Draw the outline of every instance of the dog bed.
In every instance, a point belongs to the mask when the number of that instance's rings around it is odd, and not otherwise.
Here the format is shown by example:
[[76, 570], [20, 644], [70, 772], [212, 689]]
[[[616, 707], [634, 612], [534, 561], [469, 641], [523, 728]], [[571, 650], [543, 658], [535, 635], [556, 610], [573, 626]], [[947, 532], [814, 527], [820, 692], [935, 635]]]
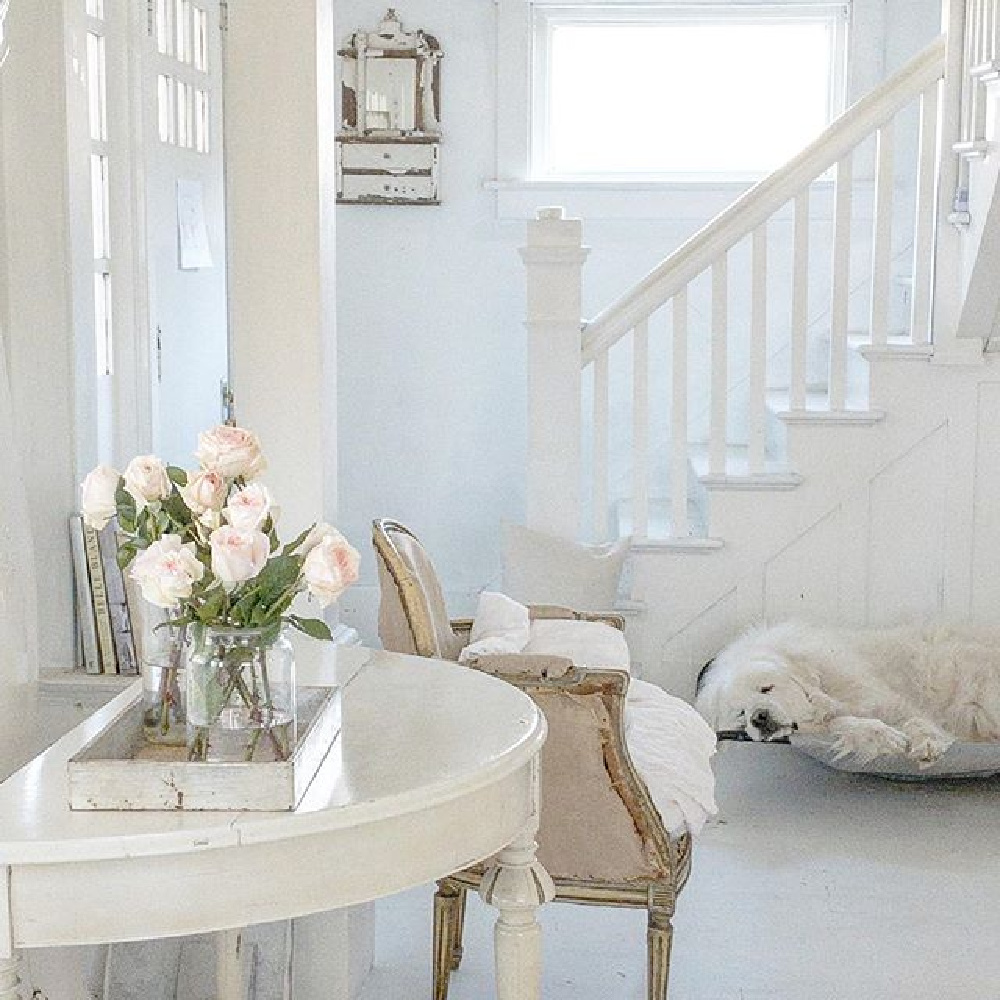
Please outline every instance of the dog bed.
[[832, 768], [849, 773], [868, 774], [896, 780], [917, 781], [936, 779], [985, 778], [1000, 774], [1000, 743], [955, 742], [936, 762], [922, 765], [902, 755], [881, 755], [868, 762], [860, 760], [853, 754], [838, 757], [833, 736], [793, 733], [787, 742], [801, 752]]

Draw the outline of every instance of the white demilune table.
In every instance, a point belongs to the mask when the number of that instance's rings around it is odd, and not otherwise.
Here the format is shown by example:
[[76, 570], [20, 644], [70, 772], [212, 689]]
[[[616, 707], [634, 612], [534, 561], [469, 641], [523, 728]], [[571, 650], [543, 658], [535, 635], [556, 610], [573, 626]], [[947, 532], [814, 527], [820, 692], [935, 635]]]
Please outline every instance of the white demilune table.
[[[502, 1000], [535, 1000], [539, 995], [541, 941], [535, 911], [551, 894], [551, 883], [534, 856], [538, 809], [538, 756], [546, 735], [545, 719], [531, 700], [516, 688], [477, 671], [445, 662], [342, 646], [314, 676], [299, 677], [302, 684], [339, 683], [343, 689], [343, 732], [295, 812], [72, 812], [67, 805], [66, 761], [134, 696], [134, 688], [120, 695], [0, 784], [0, 1000], [18, 1000], [18, 949], [113, 942], [228, 930], [349, 906], [423, 884], [496, 854], [499, 871], [486, 901], [498, 909], [496, 929], [497, 996]], [[219, 998], [234, 1000], [241, 994], [238, 970], [220, 964]]]

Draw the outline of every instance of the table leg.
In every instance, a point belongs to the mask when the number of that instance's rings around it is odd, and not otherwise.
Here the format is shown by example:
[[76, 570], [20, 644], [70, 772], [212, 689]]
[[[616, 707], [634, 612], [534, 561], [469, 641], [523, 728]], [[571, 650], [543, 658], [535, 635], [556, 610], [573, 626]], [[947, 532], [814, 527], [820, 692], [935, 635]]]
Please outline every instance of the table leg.
[[21, 994], [18, 988], [21, 981], [18, 974], [19, 964], [18, 955], [15, 953], [7, 957], [0, 957], [0, 1000], [21, 1000]]
[[497, 1000], [539, 1000], [541, 992], [541, 929], [536, 918], [537, 908], [554, 897], [555, 891], [551, 878], [535, 858], [537, 822], [533, 822], [513, 843], [499, 854], [496, 864], [487, 871], [480, 885], [480, 896], [500, 912], [494, 929]]
[[217, 932], [215, 936], [216, 944], [217, 978], [216, 988], [218, 1000], [244, 1000], [243, 983], [242, 940], [242, 929]]
[[0, 866], [0, 1000], [21, 1000], [19, 970], [19, 956], [14, 946], [14, 937], [11, 919], [12, 911], [10, 892], [10, 869], [6, 866]]

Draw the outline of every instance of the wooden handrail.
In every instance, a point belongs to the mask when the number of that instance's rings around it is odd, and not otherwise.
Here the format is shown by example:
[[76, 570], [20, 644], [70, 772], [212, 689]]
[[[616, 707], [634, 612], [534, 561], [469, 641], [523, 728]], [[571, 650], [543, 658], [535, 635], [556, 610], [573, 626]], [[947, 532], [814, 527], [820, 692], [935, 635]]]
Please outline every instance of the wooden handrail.
[[651, 271], [639, 283], [584, 326], [581, 361], [584, 367], [667, 301], [853, 149], [943, 75], [945, 63], [945, 38], [943, 34], [890, 78], [843, 113], [821, 135], [793, 159], [756, 184]]

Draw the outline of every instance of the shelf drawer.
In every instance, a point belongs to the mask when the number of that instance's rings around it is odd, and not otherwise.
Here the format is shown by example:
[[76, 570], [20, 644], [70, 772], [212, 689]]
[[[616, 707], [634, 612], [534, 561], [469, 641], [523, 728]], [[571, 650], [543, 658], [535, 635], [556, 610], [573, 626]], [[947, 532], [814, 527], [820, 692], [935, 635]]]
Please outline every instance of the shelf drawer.
[[341, 178], [340, 199], [344, 201], [382, 202], [390, 203], [400, 201], [429, 202], [437, 202], [437, 180], [435, 176], [422, 175], [352, 174], [344, 172]]
[[373, 170], [390, 172], [431, 171], [434, 165], [437, 148], [435, 143], [384, 143], [342, 142], [341, 147], [341, 164], [344, 171], [366, 171]]

